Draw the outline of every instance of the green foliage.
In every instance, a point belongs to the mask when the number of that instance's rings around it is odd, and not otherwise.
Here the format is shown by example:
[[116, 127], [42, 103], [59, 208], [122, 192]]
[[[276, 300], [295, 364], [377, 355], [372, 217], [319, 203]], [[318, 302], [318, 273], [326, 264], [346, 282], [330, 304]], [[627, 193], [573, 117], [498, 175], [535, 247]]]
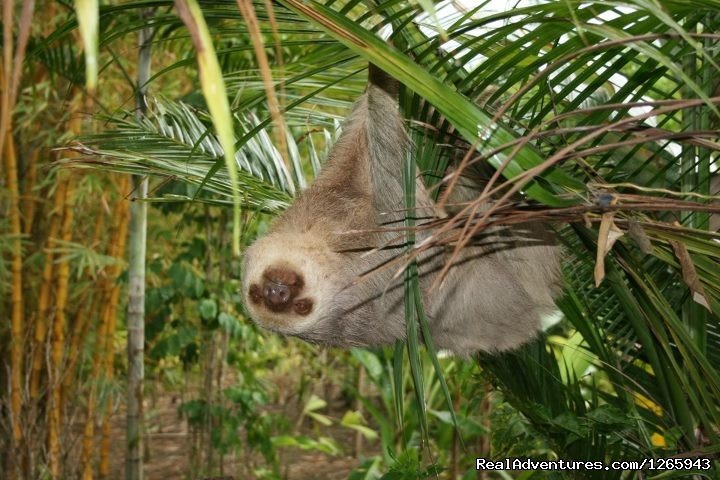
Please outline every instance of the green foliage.
[[[276, 475], [279, 470], [278, 457], [276, 447], [283, 446], [282, 439], [287, 437], [278, 435], [288, 430], [287, 419], [280, 415], [262, 412], [268, 402], [267, 394], [261, 384], [246, 384], [226, 389], [224, 395], [227, 402], [219, 404], [210, 404], [202, 399], [189, 400], [181, 405], [180, 410], [187, 418], [190, 426], [201, 427], [207, 424], [212, 425], [211, 436], [212, 447], [222, 454], [235, 453], [247, 449], [259, 451]], [[239, 431], [244, 432], [245, 439], [239, 436]]]
[[[481, 2], [470, 11], [426, 24], [426, 12], [440, 14], [429, 2], [281, 1], [275, 12], [283, 42], [284, 67], [274, 70], [291, 130], [296, 184], [302, 186], [305, 174], [316, 173], [336, 122], [363, 87], [360, 73], [369, 59], [402, 81], [401, 109], [408, 118], [416, 148], [406, 174], [407, 205], [411, 207], [415, 165], [431, 185], [439, 183], [448, 167], [469, 144], [478, 151], [473, 162], [505, 167], [502, 174], [516, 183], [497, 190], [498, 196], [514, 191], [547, 206], [580, 208], [586, 217], [556, 215], [558, 235], [565, 248], [565, 293], [557, 302], [564, 319], [547, 330], [545, 340], [503, 355], [480, 355], [483, 372], [502, 392], [491, 400], [492, 456], [508, 455], [595, 460], [711, 453], [720, 450], [720, 321], [719, 236], [707, 230], [709, 214], [697, 211], [709, 201], [709, 176], [717, 170], [717, 28], [717, 1], [548, 1], [492, 13]], [[453, 437], [459, 431], [467, 444], [486, 435], [486, 418], [476, 412], [485, 393], [483, 379], [460, 361], [440, 360], [429, 344], [429, 357], [422, 355], [417, 333], [424, 329], [421, 297], [411, 263], [406, 278], [409, 343], [390, 352], [352, 351], [352, 360], [362, 366], [378, 394], [371, 396], [354, 391], [379, 434], [382, 452], [364, 462], [350, 478], [421, 478], [436, 474], [430, 458], [446, 466]], [[158, 190], [155, 201], [195, 201], [228, 207], [232, 189], [204, 102], [193, 95], [157, 100], [147, 120], [138, 120], [125, 112], [106, 117], [107, 132], [84, 138], [86, 158], [72, 163], [117, 171], [166, 176], [172, 183]], [[238, 271], [210, 280], [202, 268], [209, 240], [192, 239], [182, 254], [156, 261], [150, 266], [158, 277], [148, 296], [148, 340], [152, 359], [179, 357], [186, 369], [198, 364], [207, 335], [221, 331], [243, 342], [226, 352], [229, 363], [240, 371], [250, 396], [263, 390], [252, 367], [278, 359], [265, 351], [264, 338], [245, 322], [237, 302]], [[245, 27], [232, 3], [211, 2], [201, 5], [215, 39], [233, 115], [240, 193], [247, 214], [243, 242], [261, 231], [266, 220], [256, 212], [276, 214], [288, 204], [293, 191], [283, 175], [281, 160], [271, 144], [263, 90], [249, 49]], [[177, 17], [162, 8], [153, 20], [166, 47], [184, 53], [157, 74], [155, 82], [194, 65]], [[54, 71], [70, 77], [76, 56], [65, 54], [73, 26], [68, 23], [29, 52]], [[145, 5], [141, 2], [101, 7], [102, 45], [142, 27], [133, 10]], [[601, 213], [611, 213], [625, 235], [605, 257], [605, 279], [596, 287], [594, 275]], [[273, 444], [335, 452], [321, 439], [282, 435]], [[228, 397], [227, 423], [234, 428], [251, 418], [239, 396]], [[323, 412], [323, 399], [309, 397], [302, 413], [318, 422], [335, 422]], [[343, 423], [362, 432], [369, 427], [351, 413]], [[650, 247], [630, 235], [631, 224], [638, 224]], [[392, 47], [376, 34], [392, 26]], [[690, 265], [681, 263], [676, 246], [687, 249]], [[187, 412], [209, 412], [212, 406], [205, 402]], [[268, 20], [264, 5], [255, 5], [262, 23]], [[466, 400], [458, 410], [447, 405], [456, 397]], [[521, 478], [545, 478], [542, 472], [525, 472]], [[697, 278], [693, 286], [686, 278], [691, 264]], [[596, 478], [620, 478], [620, 472], [605, 472]], [[628, 472], [622, 478], [641, 478], [641, 472]], [[212, 218], [227, 227], [226, 215]], [[201, 217], [187, 222], [204, 228]], [[701, 295], [708, 309], [695, 302]], [[246, 408], [261, 408], [259, 400]]]
[[[402, 474], [424, 475], [447, 469], [453, 447], [459, 456], [457, 463], [463, 468], [473, 464], [476, 452], [468, 446], [476, 445], [488, 434], [482, 404], [487, 393], [486, 384], [478, 374], [477, 366], [471, 363], [449, 358], [438, 358], [439, 372], [435, 370], [433, 360], [426, 355], [419, 356], [418, 372], [423, 375], [422, 384], [425, 389], [416, 396], [414, 389], [416, 384], [412, 372], [408, 367], [409, 359], [388, 349], [376, 351], [353, 349], [351, 354], [360, 364], [377, 393], [377, 398], [362, 396], [358, 397], [379, 433], [381, 455], [373, 457], [353, 472], [358, 475], [362, 474], [367, 476], [358, 478], [381, 478], [379, 472], [397, 470], [394, 474]], [[457, 403], [464, 398], [460, 410], [448, 405], [444, 390], [446, 386]], [[418, 462], [417, 454], [428, 451], [433, 460], [430, 468]], [[427, 413], [427, 434], [422, 433], [422, 411]], [[399, 375], [396, 368], [398, 358], [405, 363]], [[416, 400], [418, 396], [424, 400], [423, 410], [419, 409]], [[406, 451], [414, 451], [417, 457], [406, 456]], [[410, 389], [414, 393], [406, 394]]]
[[435, 466], [424, 469], [417, 450], [411, 449], [404, 451], [396, 458], [394, 458], [394, 462], [390, 467], [388, 473], [382, 476], [380, 480], [417, 480], [429, 478], [436, 478], [443, 470]]

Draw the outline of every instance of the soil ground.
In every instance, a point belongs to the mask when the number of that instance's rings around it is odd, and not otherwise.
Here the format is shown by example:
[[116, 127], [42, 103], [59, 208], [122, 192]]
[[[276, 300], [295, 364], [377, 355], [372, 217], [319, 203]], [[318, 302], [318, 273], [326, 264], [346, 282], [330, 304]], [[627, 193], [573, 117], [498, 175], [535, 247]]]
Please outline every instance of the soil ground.
[[[156, 397], [147, 402], [146, 411], [147, 436], [145, 448], [145, 480], [204, 480], [203, 477], [194, 477], [190, 476], [193, 438], [187, 422], [178, 412], [180, 402], [178, 396], [168, 393], [157, 392]], [[305, 451], [295, 448], [285, 448], [280, 451], [282, 477], [287, 480], [335, 480], [346, 479], [351, 471], [361, 462], [353, 456], [354, 432], [344, 427], [331, 426], [322, 430], [322, 435], [331, 437], [341, 446], [346, 456], [333, 456], [312, 451]], [[111, 479], [123, 479], [125, 466], [125, 409], [122, 405], [113, 416], [113, 438], [112, 451], [116, 452], [111, 461]], [[233, 455], [227, 455], [224, 459], [224, 477], [211, 477], [226, 480], [252, 480], [256, 477], [246, 473], [240, 459]], [[379, 452], [379, 445], [364, 443], [363, 452], [366, 456]], [[323, 412], [334, 418], [340, 418], [345, 411], [342, 407], [333, 413], [332, 404], [328, 412]], [[314, 436], [318, 434], [307, 426], [303, 426], [300, 431], [304, 435]], [[257, 460], [261, 462], [259, 455]]]

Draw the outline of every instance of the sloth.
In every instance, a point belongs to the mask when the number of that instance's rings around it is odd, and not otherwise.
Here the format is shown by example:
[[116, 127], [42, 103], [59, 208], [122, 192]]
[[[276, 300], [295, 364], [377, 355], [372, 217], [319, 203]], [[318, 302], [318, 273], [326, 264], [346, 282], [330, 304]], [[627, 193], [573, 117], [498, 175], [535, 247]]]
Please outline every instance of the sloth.
[[[314, 343], [343, 347], [386, 345], [405, 338], [404, 285], [396, 260], [406, 249], [402, 232], [388, 230], [387, 226], [402, 226], [405, 214], [401, 171], [411, 144], [398, 109], [396, 81], [371, 65], [367, 91], [357, 100], [318, 177], [271, 226], [268, 232], [248, 248], [244, 254], [242, 291], [247, 312], [259, 326]], [[451, 249], [438, 245], [417, 256], [418, 276], [432, 340], [436, 347], [464, 356], [480, 351], [492, 352], [512, 349], [536, 337], [542, 317], [555, 311], [554, 301], [560, 290], [559, 250], [550, 231], [541, 224], [526, 223], [507, 230], [485, 230], [481, 236], [463, 249], [438, 288], [430, 288], [450, 256]], [[421, 180], [416, 179], [416, 212], [431, 215], [436, 206]], [[420, 229], [416, 240], [421, 243], [430, 233]]]

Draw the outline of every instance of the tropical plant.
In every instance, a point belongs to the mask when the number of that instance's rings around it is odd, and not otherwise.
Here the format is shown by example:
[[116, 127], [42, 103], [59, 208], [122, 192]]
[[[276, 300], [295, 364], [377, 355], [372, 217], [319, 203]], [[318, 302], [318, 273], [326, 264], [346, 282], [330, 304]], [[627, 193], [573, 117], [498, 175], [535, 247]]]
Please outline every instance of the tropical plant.
[[[280, 212], [304, 181], [304, 173], [318, 171], [318, 149], [330, 144], [332, 127], [362, 87], [362, 72], [369, 60], [402, 82], [401, 105], [415, 141], [414, 162], [408, 163], [407, 179], [413, 179], [415, 165], [431, 186], [446, 178], [446, 167], [462, 148], [474, 148], [457, 170], [490, 163], [503, 177], [494, 176], [484, 194], [454, 217], [438, 224], [435, 240], [460, 247], [489, 224], [509, 224], [530, 219], [554, 223], [565, 248], [565, 293], [558, 303], [564, 320], [547, 328], [550, 342], [538, 342], [507, 355], [480, 355], [480, 363], [523, 419], [527, 434], [542, 440], [547, 458], [612, 461], [620, 458], [712, 455], [720, 451], [720, 324], [719, 236], [712, 231], [711, 177], [716, 170], [719, 105], [717, 94], [719, 2], [712, 0], [548, 1], [492, 13], [486, 1], [467, 8], [432, 2], [279, 0], [280, 6], [257, 2], [253, 9], [276, 49], [268, 51], [291, 146], [286, 157], [269, 141], [273, 118], [264, 102], [267, 82], [256, 70], [247, 38], [253, 38], [234, 2], [203, 2], [200, 14], [208, 21], [233, 117], [234, 156], [212, 126], [212, 106], [196, 96], [157, 100], [146, 118], [138, 119], [126, 112], [106, 116], [107, 132], [83, 138], [75, 150], [93, 157], [71, 163], [115, 171], [160, 175], [193, 185], [192, 194], [157, 196], [155, 201], [199, 201], [241, 206], [246, 217]], [[157, 13], [149, 20], [138, 21], [134, 10], [148, 6], [141, 2], [101, 8], [101, 39], [106, 42], [152, 23], [169, 52], [192, 52], [194, 47], [169, 2], [153, 2]], [[422, 304], [411, 264], [418, 247], [409, 248], [406, 262], [409, 364], [417, 393], [423, 391], [417, 332], [423, 330]], [[59, 53], [75, 25], [62, 26], [33, 52], [58, 71], [66, 70]], [[153, 82], [195, 65], [189, 53], [180, 53], [181, 60], [163, 65]], [[494, 442], [495, 451], [523, 455], [507, 438]], [[620, 478], [621, 471], [573, 472], [599, 478]], [[498, 200], [493, 211], [474, 214], [490, 194]], [[513, 203], [519, 194], [534, 202], [533, 206]], [[412, 208], [412, 181], [407, 181], [408, 206]], [[418, 394], [416, 405], [424, 419], [423, 399]], [[429, 348], [433, 368], [440, 370], [435, 353]], [[380, 39], [380, 32], [390, 32], [390, 43]], [[237, 174], [223, 166], [237, 164]], [[429, 431], [421, 420], [421, 436]]]

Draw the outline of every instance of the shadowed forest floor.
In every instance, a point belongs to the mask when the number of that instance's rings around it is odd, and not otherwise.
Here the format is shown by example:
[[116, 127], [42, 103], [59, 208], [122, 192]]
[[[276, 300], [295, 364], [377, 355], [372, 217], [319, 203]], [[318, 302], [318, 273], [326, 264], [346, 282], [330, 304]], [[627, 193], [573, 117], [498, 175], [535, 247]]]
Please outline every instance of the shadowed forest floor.
[[[167, 392], [158, 392], [154, 400], [146, 400], [146, 421], [148, 434], [145, 447], [145, 479], [150, 480], [183, 479], [201, 480], [203, 476], [191, 476], [191, 467], [193, 443], [193, 436], [186, 420], [179, 414], [178, 409], [181, 403], [178, 396]], [[303, 451], [297, 448], [288, 448], [280, 449], [281, 473], [286, 480], [335, 480], [346, 479], [351, 471], [361, 462], [353, 456], [355, 433], [349, 429], [333, 425], [322, 429], [322, 435], [332, 437], [343, 450], [344, 455], [335, 456], [313, 451]], [[123, 404], [116, 412], [113, 419], [113, 437], [111, 467], [111, 479], [124, 479], [125, 463], [125, 409]], [[229, 453], [224, 459], [223, 475], [234, 480], [252, 480], [256, 477], [249, 473], [242, 465], [248, 460]], [[366, 444], [364, 450], [365, 456], [378, 452], [378, 444]], [[346, 409], [340, 407], [336, 413], [330, 406], [328, 414], [334, 418], [340, 418]], [[301, 434], [312, 436], [317, 434], [311, 428], [304, 424], [301, 428]], [[262, 461], [260, 454], [253, 454], [251, 460], [260, 465]]]

